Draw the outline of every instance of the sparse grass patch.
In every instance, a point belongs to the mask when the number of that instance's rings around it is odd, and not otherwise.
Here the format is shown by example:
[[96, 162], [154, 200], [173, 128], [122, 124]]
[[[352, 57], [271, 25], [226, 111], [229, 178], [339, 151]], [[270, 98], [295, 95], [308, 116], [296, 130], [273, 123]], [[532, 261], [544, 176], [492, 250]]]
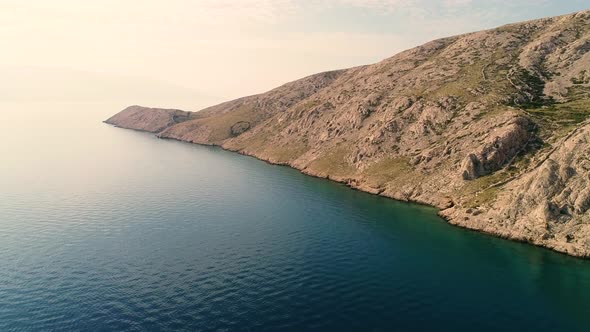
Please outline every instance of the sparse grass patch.
[[231, 126], [240, 121], [249, 122], [252, 127], [260, 120], [260, 116], [256, 110], [252, 105], [242, 105], [236, 110], [222, 114], [218, 116], [211, 116], [202, 120], [212, 131], [210, 137], [210, 141], [214, 143], [218, 143], [232, 136], [231, 131]]
[[502, 170], [486, 176], [484, 176], [474, 180], [468, 181], [466, 183], [460, 191], [461, 197], [467, 197], [467, 199], [464, 203], [464, 206], [468, 208], [473, 208], [490, 203], [494, 201], [500, 188], [491, 186], [506, 180], [512, 175], [509, 171]]
[[478, 121], [486, 117], [491, 117], [502, 114], [504, 112], [506, 112], [510, 110], [505, 107], [499, 106], [496, 107], [486, 108], [479, 113], [474, 116], [473, 117], [473, 121]]
[[464, 67], [460, 71], [457, 75], [458, 79], [444, 84], [439, 88], [431, 93], [432, 97], [437, 98], [445, 96], [455, 96], [467, 102], [475, 99], [474, 95], [468, 91], [469, 88], [473, 89], [478, 87], [483, 82], [482, 70], [485, 65], [481, 62]]
[[270, 134], [268, 130], [263, 130], [255, 134], [249, 139], [245, 142], [245, 145], [254, 150], [257, 151], [264, 149], [271, 135]]
[[350, 151], [350, 147], [339, 146], [330, 151], [325, 153], [310, 164], [309, 168], [313, 169], [321, 173], [337, 176], [348, 176], [354, 174], [356, 170], [353, 166], [348, 163], [346, 159]]
[[578, 99], [570, 102], [555, 104], [549, 106], [531, 109], [527, 109], [528, 113], [538, 120], [547, 122], [556, 127], [555, 129], [561, 129], [565, 127], [574, 126], [587, 119], [590, 115], [590, 98], [585, 98], [583, 99]]
[[301, 142], [294, 142], [287, 145], [281, 146], [271, 146], [264, 151], [268, 154], [278, 162], [283, 163], [289, 162], [294, 160], [303, 154], [308, 151], [309, 147], [305, 144]]
[[409, 174], [413, 172], [412, 166], [409, 163], [409, 157], [402, 157], [400, 158], [387, 158], [377, 162], [363, 171], [363, 174], [372, 181], [376, 182], [377, 185], [381, 185], [390, 182], [395, 181], [401, 185], [401, 183], [410, 179]]
[[516, 71], [512, 78], [515, 84], [519, 85], [520, 92], [525, 94], [527, 99], [526, 101], [517, 103], [517, 106], [527, 109], [533, 109], [552, 105], [556, 102], [551, 98], [547, 97], [544, 93], [545, 85], [545, 81], [537, 75], [537, 74], [523, 68]]
[[432, 92], [432, 96], [436, 98], [450, 95], [458, 97], [465, 104], [472, 101], [479, 101], [485, 103], [492, 103], [507, 92], [515, 90], [506, 78], [508, 70], [507, 65], [497, 64], [498, 59], [508, 56], [504, 50], [498, 50], [492, 56], [485, 58], [475, 58], [476, 62], [460, 69], [456, 80], [446, 83], [436, 90]]
[[297, 110], [308, 110], [321, 104], [320, 100], [306, 100], [303, 102], [298, 104], [296, 107]]
[[501, 189], [496, 187], [492, 187], [484, 190], [480, 192], [473, 196], [464, 203], [464, 208], [475, 208], [479, 207], [483, 205], [487, 205], [495, 200], [500, 190]]

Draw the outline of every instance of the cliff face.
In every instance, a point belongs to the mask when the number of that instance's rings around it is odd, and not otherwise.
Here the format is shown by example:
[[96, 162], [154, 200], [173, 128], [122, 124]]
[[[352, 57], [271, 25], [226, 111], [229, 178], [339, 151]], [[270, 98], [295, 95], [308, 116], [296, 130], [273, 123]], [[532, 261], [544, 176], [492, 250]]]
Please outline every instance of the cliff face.
[[590, 181], [590, 108], [590, 10], [576, 14], [509, 25], [495, 29], [437, 40], [399, 54], [376, 64], [314, 75], [285, 85], [263, 94], [243, 98], [208, 108], [196, 113], [135, 107], [128, 108], [106, 122], [122, 127], [151, 131], [162, 137], [203, 144], [217, 145], [275, 163], [289, 165], [311, 175], [326, 177], [365, 191], [401, 200], [415, 201], [437, 206], [450, 223], [506, 237], [529, 242], [578, 256], [590, 256], [590, 192], [587, 188]]

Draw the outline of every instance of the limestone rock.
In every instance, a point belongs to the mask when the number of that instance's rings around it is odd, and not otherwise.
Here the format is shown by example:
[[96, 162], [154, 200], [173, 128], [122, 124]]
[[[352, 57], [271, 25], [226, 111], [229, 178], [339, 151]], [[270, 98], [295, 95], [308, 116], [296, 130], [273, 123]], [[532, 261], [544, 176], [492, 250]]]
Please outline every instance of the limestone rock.
[[534, 136], [533, 132], [534, 126], [529, 120], [523, 117], [513, 119], [508, 125], [501, 128], [494, 129], [484, 145], [476, 152], [469, 153], [462, 163], [461, 172], [463, 179], [468, 180], [472, 180], [491, 173], [500, 169], [514, 158], [519, 153], [524, 152], [528, 143]]
[[231, 134], [234, 136], [240, 135], [241, 134], [245, 132], [249, 129], [250, 129], [251, 125], [249, 122], [245, 121], [238, 121], [230, 127]]

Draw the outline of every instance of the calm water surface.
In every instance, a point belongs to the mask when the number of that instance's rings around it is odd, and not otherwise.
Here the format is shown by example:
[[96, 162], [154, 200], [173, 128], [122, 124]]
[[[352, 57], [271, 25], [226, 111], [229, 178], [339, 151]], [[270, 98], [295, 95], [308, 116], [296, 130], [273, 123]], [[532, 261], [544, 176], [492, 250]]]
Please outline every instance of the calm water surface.
[[156, 139], [152, 135], [114, 128], [99, 122], [126, 105], [105, 104], [36, 104], [0, 104], [3, 117], [0, 130], [0, 331], [77, 330], [155, 331], [159, 330], [226, 331], [314, 330], [321, 331], [411, 331], [430, 330], [453, 331], [588, 331], [590, 327], [590, 262], [452, 227], [437, 217], [434, 209], [400, 203], [351, 190], [340, 185], [302, 175], [296, 171], [218, 149]]

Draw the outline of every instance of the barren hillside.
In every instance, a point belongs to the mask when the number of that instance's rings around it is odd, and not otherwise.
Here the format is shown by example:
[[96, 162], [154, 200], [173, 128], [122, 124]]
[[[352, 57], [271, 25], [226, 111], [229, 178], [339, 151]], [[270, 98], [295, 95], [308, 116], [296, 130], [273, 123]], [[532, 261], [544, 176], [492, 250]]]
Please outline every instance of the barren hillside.
[[508, 25], [495, 29], [437, 40], [401, 53], [375, 64], [310, 76], [262, 94], [231, 101], [193, 113], [170, 110], [131, 107], [106, 121], [117, 126], [154, 132], [161, 137], [219, 146], [275, 163], [289, 165], [311, 175], [329, 178], [365, 191], [401, 200], [413, 201], [434, 205], [453, 224], [547, 247], [576, 256], [590, 256], [590, 124], [587, 120], [590, 114], [590, 10], [575, 14]]

